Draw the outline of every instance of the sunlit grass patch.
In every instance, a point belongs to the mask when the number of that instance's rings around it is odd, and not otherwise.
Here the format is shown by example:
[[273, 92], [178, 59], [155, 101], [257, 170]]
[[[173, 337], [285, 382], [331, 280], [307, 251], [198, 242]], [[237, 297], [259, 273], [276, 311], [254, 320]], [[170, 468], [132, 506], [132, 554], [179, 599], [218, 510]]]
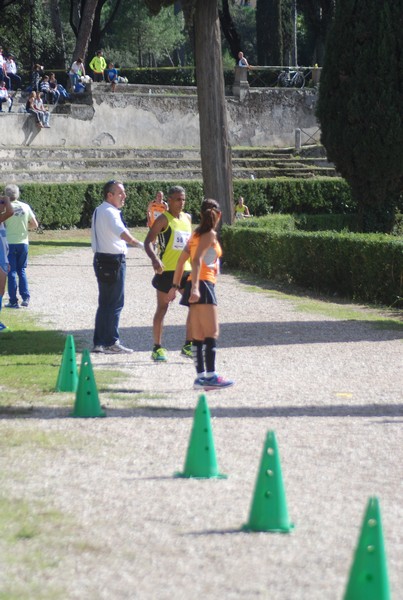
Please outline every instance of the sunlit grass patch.
[[290, 301], [296, 311], [304, 312], [314, 314], [318, 314], [332, 318], [343, 320], [350, 320], [370, 322], [376, 328], [391, 330], [399, 330], [403, 328], [402, 314], [396, 311], [369, 306], [355, 305], [340, 302], [336, 302], [326, 299], [321, 299], [289, 293], [276, 289], [269, 288], [267, 281], [262, 281], [258, 278], [252, 276], [246, 278], [244, 274], [237, 272], [234, 274], [242, 279], [243, 289], [252, 293], [261, 293], [280, 300]]

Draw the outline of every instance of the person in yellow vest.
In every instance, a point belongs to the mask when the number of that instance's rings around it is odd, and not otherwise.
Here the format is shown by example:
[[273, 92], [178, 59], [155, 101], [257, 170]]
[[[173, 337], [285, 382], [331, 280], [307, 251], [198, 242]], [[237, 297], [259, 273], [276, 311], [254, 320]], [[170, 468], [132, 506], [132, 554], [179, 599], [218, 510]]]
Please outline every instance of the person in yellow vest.
[[104, 79], [104, 71], [107, 65], [103, 54], [102, 50], [98, 50], [96, 54], [91, 61], [89, 65], [93, 72], [93, 76], [94, 82], [102, 82]]
[[248, 208], [244, 203], [244, 197], [240, 196], [237, 203], [235, 207], [235, 218], [238, 219], [247, 218], [251, 216]]
[[216, 350], [219, 328], [215, 287], [216, 280], [219, 269], [219, 262], [222, 252], [217, 236], [216, 228], [221, 218], [221, 212], [218, 202], [212, 199], [205, 199], [202, 204], [200, 225], [196, 228], [180, 257], [178, 261], [173, 280], [172, 287], [168, 295], [169, 301], [175, 300], [176, 292], [179, 287], [185, 265], [190, 257], [192, 270], [186, 284], [180, 303], [189, 307], [190, 323], [192, 334], [192, 352], [195, 364], [197, 376], [193, 384], [194, 389], [202, 389], [206, 390], [227, 388], [234, 384], [233, 380], [228, 380], [217, 374], [215, 368]]
[[147, 209], [147, 224], [148, 228], [151, 228], [155, 221], [158, 216], [168, 210], [168, 204], [164, 200], [164, 195], [162, 191], [158, 191], [154, 199], [149, 202]]
[[[173, 277], [178, 260], [191, 235], [191, 216], [184, 212], [186, 195], [183, 186], [172, 186], [168, 193], [168, 210], [162, 213], [155, 221], [149, 231], [144, 242], [144, 248], [147, 254], [151, 259], [155, 274], [152, 281], [152, 285], [156, 289], [157, 297], [157, 306], [153, 321], [153, 330], [154, 344], [151, 357], [155, 362], [165, 362], [167, 358], [167, 350], [162, 345], [163, 322], [168, 309], [168, 293], [172, 286]], [[192, 359], [190, 329], [188, 316], [186, 327], [186, 339], [180, 354]], [[182, 291], [191, 269], [189, 261], [184, 267], [182, 277], [178, 287]], [[158, 255], [154, 244], [158, 238]]]

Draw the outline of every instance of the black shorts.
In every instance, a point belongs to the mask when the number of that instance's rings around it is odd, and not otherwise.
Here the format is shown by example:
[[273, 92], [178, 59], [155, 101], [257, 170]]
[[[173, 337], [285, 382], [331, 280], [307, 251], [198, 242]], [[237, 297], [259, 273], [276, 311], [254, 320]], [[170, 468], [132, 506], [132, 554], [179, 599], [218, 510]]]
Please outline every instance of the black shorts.
[[195, 303], [189, 303], [189, 299], [190, 295], [192, 282], [190, 281], [187, 282], [181, 299], [180, 304], [185, 306], [189, 306], [193, 304], [204, 304], [217, 305], [217, 300], [215, 292], [215, 284], [208, 281], [200, 280], [199, 283], [200, 299]]
[[[174, 271], [165, 271], [161, 274], [157, 274], [153, 277], [152, 282], [153, 287], [159, 291], [164, 293], [168, 293], [172, 286], [173, 279], [174, 275]], [[184, 288], [188, 277], [191, 271], [185, 271], [182, 277], [180, 285], [180, 289]]]

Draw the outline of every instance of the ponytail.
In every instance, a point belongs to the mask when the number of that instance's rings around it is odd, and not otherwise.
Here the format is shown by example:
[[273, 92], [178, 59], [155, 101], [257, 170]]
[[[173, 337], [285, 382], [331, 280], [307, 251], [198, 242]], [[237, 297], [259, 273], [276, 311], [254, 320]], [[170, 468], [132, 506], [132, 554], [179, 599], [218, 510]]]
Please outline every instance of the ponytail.
[[215, 228], [220, 217], [221, 211], [219, 205], [217, 201], [213, 199], [206, 199], [202, 201], [201, 210], [201, 219], [200, 224], [195, 230], [195, 234], [198, 236], [209, 232]]

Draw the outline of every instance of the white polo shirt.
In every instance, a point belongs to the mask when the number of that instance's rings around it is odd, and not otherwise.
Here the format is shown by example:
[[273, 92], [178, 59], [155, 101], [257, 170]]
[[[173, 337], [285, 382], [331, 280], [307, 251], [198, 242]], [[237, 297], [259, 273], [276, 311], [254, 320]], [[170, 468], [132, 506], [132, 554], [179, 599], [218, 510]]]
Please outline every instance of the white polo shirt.
[[94, 212], [92, 219], [91, 236], [91, 244], [93, 252], [97, 252], [111, 254], [127, 254], [127, 245], [125, 241], [120, 238], [120, 235], [127, 230], [121, 219], [120, 210], [108, 202], [104, 201]]

